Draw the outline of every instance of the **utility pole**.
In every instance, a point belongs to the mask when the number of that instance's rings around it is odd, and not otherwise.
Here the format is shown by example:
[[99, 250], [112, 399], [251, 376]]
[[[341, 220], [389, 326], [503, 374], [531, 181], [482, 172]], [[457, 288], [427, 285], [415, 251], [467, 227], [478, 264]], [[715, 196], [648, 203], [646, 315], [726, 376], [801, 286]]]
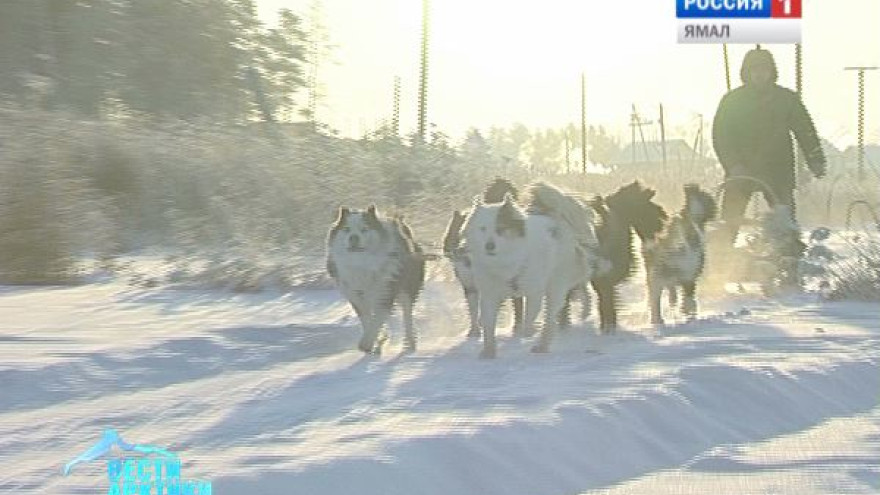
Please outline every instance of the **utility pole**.
[[[795, 46], [795, 81], [796, 93], [803, 102], [803, 83], [802, 70], [803, 66], [802, 47], [801, 43], [797, 43]], [[801, 183], [803, 179], [809, 177], [804, 156], [800, 149], [800, 146], [795, 146], [793, 150], [795, 155], [796, 169], [797, 176], [800, 180], [797, 182]]]
[[399, 137], [399, 122], [400, 94], [400, 77], [396, 75], [394, 79], [393, 100], [391, 128], [391, 132], [395, 137]]
[[699, 127], [700, 125], [699, 134], [699, 155], [701, 159], [705, 157], [704, 142], [704, 125], [703, 114], [699, 114]]
[[637, 128], [641, 139], [646, 162], [650, 161], [649, 151], [647, 145], [642, 127], [643, 126], [652, 124], [652, 121], [642, 121], [637, 111], [634, 103], [633, 102], [632, 107], [631, 121], [630, 125], [632, 129], [631, 137], [632, 157], [632, 163], [636, 163], [636, 148], [635, 144], [636, 130]]
[[667, 171], [667, 152], [665, 132], [665, 123], [663, 103], [660, 103], [659, 108], [659, 123], [661, 135], [661, 142], [662, 156], [663, 170], [665, 174]]
[[309, 12], [308, 31], [309, 29], [308, 64], [306, 78], [308, 97], [306, 108], [306, 116], [313, 129], [317, 129], [318, 120], [317, 115], [319, 99], [322, 97], [320, 85], [320, 66], [326, 50], [325, 45], [328, 39], [327, 32], [323, 17], [323, 5], [322, 0], [313, 0], [308, 8]]
[[581, 77], [581, 143], [582, 173], [587, 174], [587, 139], [586, 116], [586, 100], [585, 77], [585, 73], [582, 72]]
[[418, 98], [418, 127], [417, 136], [420, 143], [425, 143], [427, 120], [427, 89], [429, 42], [429, 0], [422, 0], [422, 33], [420, 55], [419, 89]]
[[570, 139], [568, 130], [566, 128], [564, 138], [565, 136], [565, 154], [566, 174], [569, 174], [571, 172], [570, 167]]
[[864, 179], [864, 161], [865, 157], [864, 148], [864, 130], [865, 108], [865, 72], [868, 71], [876, 70], [880, 67], [874, 66], [858, 66], [856, 67], [845, 67], [845, 70], [854, 70], [858, 71], [858, 158], [858, 177], [860, 181]]

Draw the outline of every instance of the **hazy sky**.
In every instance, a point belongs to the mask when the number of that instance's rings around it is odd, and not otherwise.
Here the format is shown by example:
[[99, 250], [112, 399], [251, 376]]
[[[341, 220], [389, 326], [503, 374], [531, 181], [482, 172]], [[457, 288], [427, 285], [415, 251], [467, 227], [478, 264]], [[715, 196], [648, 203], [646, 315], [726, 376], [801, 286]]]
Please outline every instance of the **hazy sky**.
[[[457, 140], [471, 127], [508, 126], [518, 121], [530, 127], [556, 127], [580, 121], [580, 73], [587, 74], [587, 123], [607, 125], [627, 141], [630, 107], [634, 102], [645, 120], [657, 120], [659, 102], [664, 102], [669, 135], [693, 140], [700, 113], [708, 123], [725, 88], [721, 45], [678, 45], [676, 39], [675, 0], [552, 0], [530, 1], [492, 0], [432, 0], [428, 120]], [[401, 125], [404, 132], [415, 128], [421, 10], [421, 0], [321, 0], [324, 19], [334, 48], [331, 64], [325, 64], [320, 75], [327, 92], [318, 117], [347, 135], [360, 136], [391, 115], [394, 75], [402, 77]], [[856, 124], [856, 74], [842, 70], [849, 65], [880, 65], [880, 0], [804, 0], [803, 40], [804, 60], [804, 97], [822, 135], [839, 144], [854, 144]], [[880, 142], [880, 70], [867, 76], [867, 125], [869, 141]], [[780, 84], [794, 88], [794, 45], [766, 45], [774, 54], [780, 67]], [[314, 0], [258, 0], [261, 17], [270, 25], [278, 8], [285, 7], [305, 16]], [[730, 45], [732, 81], [738, 86], [740, 61], [750, 45]]]

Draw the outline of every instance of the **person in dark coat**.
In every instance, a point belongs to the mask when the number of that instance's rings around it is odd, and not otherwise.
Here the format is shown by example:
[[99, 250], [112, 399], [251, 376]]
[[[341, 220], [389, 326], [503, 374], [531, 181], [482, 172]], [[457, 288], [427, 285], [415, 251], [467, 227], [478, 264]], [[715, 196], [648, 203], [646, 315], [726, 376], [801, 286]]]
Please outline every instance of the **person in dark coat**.
[[[826, 162], [814, 124], [798, 94], [777, 84], [777, 69], [772, 54], [766, 50], [758, 48], [749, 51], [744, 58], [740, 73], [743, 84], [724, 95], [715, 114], [712, 133], [714, 149], [725, 173], [726, 182], [722, 204], [721, 219], [725, 222], [726, 242], [733, 244], [751, 196], [760, 190], [770, 206], [779, 203], [789, 205], [794, 216], [795, 164], [791, 132], [795, 136], [811, 173], [817, 178], [824, 177], [826, 170]], [[740, 180], [729, 180], [736, 177], [744, 177]]]

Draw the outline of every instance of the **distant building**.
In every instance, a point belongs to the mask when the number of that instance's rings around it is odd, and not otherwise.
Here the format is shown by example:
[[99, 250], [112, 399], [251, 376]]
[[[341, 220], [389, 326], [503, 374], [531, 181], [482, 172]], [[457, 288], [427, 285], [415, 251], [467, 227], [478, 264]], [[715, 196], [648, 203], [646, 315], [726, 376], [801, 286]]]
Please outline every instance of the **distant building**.
[[[613, 158], [608, 164], [614, 168], [620, 169], [643, 168], [660, 169], [663, 165], [663, 146], [661, 141], [648, 141], [625, 145]], [[667, 165], [679, 167], [701, 164], [709, 166], [717, 162], [713, 159], [702, 156], [682, 139], [671, 139], [666, 141], [666, 151]]]

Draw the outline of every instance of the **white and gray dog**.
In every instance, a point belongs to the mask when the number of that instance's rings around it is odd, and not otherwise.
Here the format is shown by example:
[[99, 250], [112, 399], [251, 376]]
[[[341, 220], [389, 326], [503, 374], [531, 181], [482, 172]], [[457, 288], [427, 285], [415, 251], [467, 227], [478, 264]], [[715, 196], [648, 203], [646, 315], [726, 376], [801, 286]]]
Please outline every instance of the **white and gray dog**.
[[341, 207], [336, 221], [328, 234], [327, 243], [327, 270], [354, 309], [363, 327], [363, 335], [358, 346], [365, 353], [379, 353], [388, 336], [381, 329], [389, 317], [395, 302], [401, 306], [405, 329], [405, 351], [415, 351], [417, 338], [413, 326], [413, 306], [424, 285], [425, 258], [420, 247], [414, 240], [411, 231], [401, 218], [386, 219], [379, 216], [374, 205], [363, 211]]
[[470, 258], [473, 280], [479, 295], [479, 317], [483, 332], [483, 348], [480, 357], [493, 359], [497, 353], [495, 331], [499, 306], [508, 297], [525, 296], [525, 310], [523, 325], [528, 333], [546, 299], [545, 318], [541, 334], [532, 352], [547, 352], [562, 308], [569, 292], [592, 278], [601, 263], [597, 253], [598, 245], [593, 225], [593, 212], [588, 206], [548, 184], [535, 184], [530, 189], [531, 200], [527, 212], [520, 209], [508, 194], [501, 203], [483, 203], [479, 198], [467, 219], [463, 231]]
[[[471, 258], [462, 231], [467, 218], [466, 214], [456, 210], [454, 211], [443, 238], [443, 253], [451, 262], [457, 279], [462, 287], [466, 299], [470, 323], [468, 337], [478, 339], [481, 335], [478, 318], [479, 298], [473, 275]], [[484, 191], [482, 201], [486, 203], [500, 203], [504, 201], [505, 195], [509, 195], [513, 201], [517, 200], [518, 192], [515, 186], [508, 180], [497, 176], [487, 187]], [[522, 325], [523, 297], [513, 297], [514, 323], [514, 335], [524, 336]]]
[[706, 242], [705, 235], [707, 222], [714, 218], [717, 212], [716, 202], [711, 195], [693, 184], [684, 185], [685, 203], [681, 211], [670, 220], [661, 231], [656, 231], [636, 229], [642, 240], [642, 252], [645, 263], [648, 295], [652, 324], [662, 325], [661, 298], [663, 290], [670, 290], [670, 301], [676, 301], [678, 286], [683, 290], [682, 311], [690, 320], [696, 316], [696, 283], [704, 268], [706, 256]]

